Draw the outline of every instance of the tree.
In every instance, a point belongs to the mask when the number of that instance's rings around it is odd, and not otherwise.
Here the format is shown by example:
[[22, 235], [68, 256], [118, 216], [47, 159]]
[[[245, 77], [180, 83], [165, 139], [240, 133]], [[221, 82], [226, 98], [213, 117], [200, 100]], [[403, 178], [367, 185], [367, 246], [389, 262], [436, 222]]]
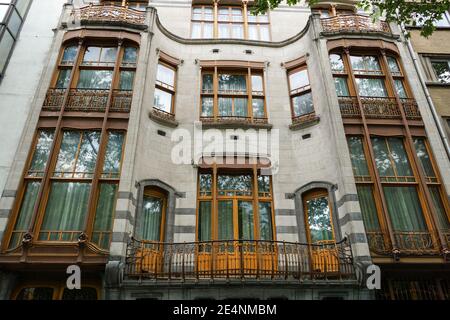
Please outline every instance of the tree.
[[[373, 19], [377, 19], [381, 16], [385, 17], [386, 21], [397, 23], [401, 25], [422, 26], [421, 35], [427, 37], [431, 35], [436, 28], [435, 23], [443, 18], [443, 14], [450, 8], [450, 0], [359, 0], [356, 6], [370, 13]], [[283, 0], [256, 0], [254, 9], [253, 10], [254, 14], [262, 13], [277, 8]], [[291, 6], [303, 1], [301, 0], [286, 0], [286, 3]], [[317, 4], [320, 0], [309, 0], [309, 6]]]

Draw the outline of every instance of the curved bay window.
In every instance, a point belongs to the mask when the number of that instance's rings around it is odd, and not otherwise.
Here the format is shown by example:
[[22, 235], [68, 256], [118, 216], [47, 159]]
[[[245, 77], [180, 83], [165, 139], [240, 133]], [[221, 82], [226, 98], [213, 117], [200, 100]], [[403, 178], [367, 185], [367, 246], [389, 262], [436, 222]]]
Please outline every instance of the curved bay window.
[[200, 117], [202, 121], [233, 120], [240, 120], [252, 122], [267, 120], [264, 92], [264, 84], [262, 71], [249, 69], [244, 70], [218, 69], [217, 67], [211, 70], [206, 69], [202, 73], [201, 96], [201, 113]]
[[[23, 192], [19, 199], [21, 203], [14, 224], [8, 247], [13, 248], [19, 246], [25, 233], [33, 229], [36, 236], [36, 241], [55, 242], [76, 242], [81, 233], [86, 232], [90, 242], [102, 249], [108, 249], [111, 238], [113, 216], [121, 165], [124, 140], [124, 131], [108, 131], [103, 143], [100, 131], [92, 130], [63, 130], [60, 135], [55, 152], [51, 154], [51, 146], [54, 136], [54, 130], [46, 130], [42, 129], [38, 132], [25, 176]], [[50, 174], [47, 182], [44, 174], [48, 159], [55, 159], [50, 162]], [[40, 191], [44, 195], [39, 198]], [[97, 156], [103, 154], [102, 159]]]
[[44, 104], [44, 110], [57, 111], [61, 109], [65, 91], [69, 89], [69, 96], [66, 103], [66, 111], [105, 111], [109, 102], [111, 111], [129, 112], [137, 59], [137, 47], [130, 44], [119, 45], [106, 43], [101, 45], [88, 42], [81, 46], [68, 44], [62, 51], [56, 73]]
[[244, 39], [266, 41], [270, 41], [270, 26], [268, 14], [253, 15], [248, 7], [245, 1], [242, 6], [235, 6], [217, 5], [217, 2], [213, 5], [196, 5], [192, 7], [191, 28], [191, 38], [196, 39], [210, 39], [214, 38], [229, 39]]

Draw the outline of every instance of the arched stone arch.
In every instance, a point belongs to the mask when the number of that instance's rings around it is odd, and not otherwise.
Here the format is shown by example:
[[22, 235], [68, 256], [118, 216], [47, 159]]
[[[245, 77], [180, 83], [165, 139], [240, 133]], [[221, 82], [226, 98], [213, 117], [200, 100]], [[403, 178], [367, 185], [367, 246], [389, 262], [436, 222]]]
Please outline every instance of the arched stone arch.
[[339, 222], [338, 208], [336, 204], [336, 199], [335, 192], [337, 189], [337, 185], [330, 182], [324, 181], [312, 181], [300, 187], [294, 192], [295, 210], [299, 235], [299, 241], [303, 243], [307, 243], [305, 218], [305, 213], [303, 207], [303, 195], [310, 191], [317, 189], [324, 189], [328, 191], [328, 195], [332, 213], [332, 221], [335, 232], [336, 241], [340, 241], [342, 238]]
[[141, 220], [141, 216], [143, 211], [143, 201], [144, 189], [154, 187], [161, 189], [167, 193], [167, 205], [164, 224], [165, 228], [164, 233], [164, 242], [173, 242], [173, 232], [175, 216], [176, 197], [178, 196], [178, 192], [173, 187], [166, 183], [158, 179], [145, 179], [137, 182], [138, 191], [137, 206], [136, 208], [135, 223], [133, 235], [136, 235], [136, 230], [139, 230]]

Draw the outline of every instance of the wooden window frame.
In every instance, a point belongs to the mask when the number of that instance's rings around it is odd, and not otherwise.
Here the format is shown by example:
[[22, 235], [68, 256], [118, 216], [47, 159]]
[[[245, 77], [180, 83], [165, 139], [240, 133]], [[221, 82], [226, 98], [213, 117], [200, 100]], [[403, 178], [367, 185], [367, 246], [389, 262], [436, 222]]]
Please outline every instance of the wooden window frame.
[[[313, 102], [313, 111], [309, 113], [298, 115], [295, 114], [294, 107], [293, 99], [307, 94], [311, 94], [312, 100], [313, 100], [311, 85], [310, 81], [308, 68], [306, 63], [304, 63], [299, 66], [288, 69], [287, 73], [288, 91], [289, 95], [291, 112], [291, 116], [292, 120], [307, 117], [314, 116], [315, 112], [314, 101]], [[291, 83], [290, 79], [291, 75], [301, 72], [301, 71], [306, 70], [307, 74], [308, 84], [302, 87], [293, 89], [291, 87]]]
[[[235, 168], [231, 169], [225, 167], [219, 168], [215, 165], [211, 168], [203, 168], [198, 171], [197, 178], [197, 198], [196, 221], [196, 241], [199, 241], [199, 230], [200, 226], [199, 221], [200, 202], [211, 202], [211, 240], [223, 240], [218, 238], [218, 201], [229, 200], [233, 201], [233, 232], [235, 240], [239, 240], [239, 224], [235, 221], [238, 214], [235, 207], [235, 202], [242, 201], [252, 202], [253, 206], [253, 214], [254, 240], [260, 240], [259, 223], [259, 202], [269, 202], [271, 205], [272, 241], [277, 241], [274, 208], [274, 202], [272, 177], [269, 175], [270, 194], [261, 194], [258, 190], [258, 177], [262, 175], [254, 165], [252, 169]], [[219, 175], [250, 175], [252, 183], [252, 195], [219, 195], [217, 181]], [[211, 174], [211, 188], [210, 195], [203, 195], [200, 191], [200, 174]]]
[[[166, 219], [167, 213], [168, 196], [166, 192], [166, 191], [163, 190], [155, 186], [146, 186], [143, 190], [143, 197], [148, 196], [156, 198], [161, 199], [163, 204], [162, 207], [162, 211], [160, 225], [160, 237], [159, 242], [164, 242], [165, 238]], [[140, 219], [141, 219], [140, 223], [144, 219], [143, 214], [143, 210], [142, 210]], [[150, 240], [142, 239], [145, 241], [152, 241]]]
[[[171, 94], [171, 103], [170, 112], [156, 108], [154, 104], [153, 109], [157, 109], [157, 112], [161, 112], [168, 113], [174, 116], [175, 114], [175, 105], [177, 86], [177, 66], [170, 63], [165, 60], [160, 58], [158, 62], [156, 75], [155, 82], [155, 89], [158, 89], [167, 93]], [[174, 72], [174, 76], [172, 89], [170, 89], [170, 85], [158, 80], [158, 66], [161, 65], [172, 70]]]
[[[67, 287], [65, 281], [62, 285], [60, 282], [52, 281], [47, 283], [39, 281], [32, 281], [16, 286], [13, 291], [11, 295], [11, 300], [17, 300], [18, 296], [23, 289], [30, 288], [53, 288], [53, 293], [52, 300], [62, 300], [63, 295], [64, 291]], [[101, 296], [101, 292], [102, 290], [100, 285], [91, 281], [83, 281], [83, 288], [91, 288], [96, 290], [97, 296], [97, 300], [100, 300]]]
[[[232, 98], [232, 110], [234, 110], [234, 98], [247, 98], [247, 117], [252, 121], [255, 119], [267, 119], [267, 107], [265, 95], [265, 81], [264, 72], [258, 69], [254, 69], [250, 67], [246, 68], [229, 68], [216, 66], [213, 68], [206, 68], [201, 72], [200, 91], [200, 97], [199, 118], [214, 118], [215, 121], [224, 117], [219, 115], [219, 98], [221, 97]], [[219, 81], [218, 77], [222, 74], [235, 75], [240, 75], [245, 76], [246, 82], [246, 94], [220, 93], [218, 86]], [[203, 97], [213, 98], [213, 112], [212, 116], [202, 116], [202, 103]], [[264, 117], [254, 117], [253, 110], [253, 99], [263, 99], [264, 107]], [[203, 92], [203, 76], [209, 74], [213, 76], [213, 85], [212, 92]], [[260, 76], [262, 79], [263, 91], [260, 93], [256, 93], [257, 91], [253, 91], [252, 84], [252, 76]], [[233, 118], [238, 117], [233, 115], [231, 117]]]

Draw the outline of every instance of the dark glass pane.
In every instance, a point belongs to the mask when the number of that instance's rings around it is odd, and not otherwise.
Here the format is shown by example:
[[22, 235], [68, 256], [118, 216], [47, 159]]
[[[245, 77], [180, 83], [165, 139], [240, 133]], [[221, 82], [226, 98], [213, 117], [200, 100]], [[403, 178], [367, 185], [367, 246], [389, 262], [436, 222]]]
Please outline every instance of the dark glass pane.
[[438, 227], [446, 232], [450, 231], [450, 222], [448, 216], [447, 216], [444, 204], [443, 204], [440, 192], [440, 187], [435, 185], [430, 185], [429, 188], [434, 207], [437, 213], [438, 219]]
[[69, 46], [64, 49], [62, 60], [62, 61], [67, 63], [68, 62], [73, 62], [76, 56], [77, 52], [77, 46]]
[[32, 287], [30, 288], [23, 288], [20, 292], [16, 298], [18, 300], [52, 300], [53, 298], [53, 293], [54, 289], [53, 288], [45, 287]]
[[450, 61], [432, 61], [431, 63], [435, 73], [436, 77], [437, 77], [439, 82], [444, 83], [450, 83]]
[[394, 172], [391, 160], [390, 160], [388, 147], [384, 138], [373, 137], [371, 138], [375, 159], [375, 163], [380, 175], [383, 176], [394, 176]]
[[252, 99], [253, 117], [258, 118], [263, 118], [265, 117], [264, 106], [264, 99], [262, 98], [254, 98]]
[[367, 163], [364, 152], [362, 138], [355, 136], [348, 136], [347, 140], [349, 148], [353, 172], [355, 176], [369, 176], [369, 173]]
[[357, 190], [358, 198], [365, 227], [367, 232], [379, 231], [380, 229], [375, 201], [373, 194], [373, 190], [372, 186], [368, 185], [357, 185]]
[[204, 74], [202, 78], [202, 91], [205, 92], [212, 92], [213, 88], [213, 75], [211, 74]]
[[115, 202], [118, 185], [117, 184], [101, 183], [99, 189], [99, 194], [98, 198], [96, 211], [95, 216], [94, 227], [92, 237], [92, 242], [96, 244], [103, 249], [109, 249], [109, 245], [111, 240], [112, 223], [113, 219]]
[[219, 175], [217, 185], [218, 185], [219, 195], [232, 195], [235, 193], [238, 195], [246, 195], [251, 194], [252, 190], [252, 175]]
[[123, 57], [122, 63], [136, 63], [137, 59], [137, 48], [133, 47], [125, 47]]
[[129, 90], [129, 91], [133, 89], [133, 87], [135, 72], [133, 71], [120, 71], [120, 76], [119, 89], [122, 90]]
[[434, 177], [436, 176], [433, 169], [432, 163], [427, 150], [424, 139], [422, 138], [414, 138], [414, 144], [416, 151], [417, 156], [419, 159], [423, 170], [427, 178], [428, 177]]
[[270, 176], [266, 175], [259, 175], [257, 179], [258, 183], [258, 192], [261, 193], [266, 193], [270, 194]]
[[219, 88], [219, 92], [243, 93], [246, 93], [247, 88], [246, 81], [246, 76], [242, 75], [223, 74], [219, 74], [218, 76]]
[[402, 80], [394, 80], [394, 83], [395, 89], [400, 99], [401, 97], [402, 99], [407, 98], [407, 95], [404, 87], [403, 84]]
[[336, 92], [339, 98], [343, 96], [345, 97], [349, 96], [349, 94], [347, 82], [346, 78], [342, 77], [335, 77], [334, 79]]
[[212, 175], [210, 174], [200, 174], [200, 191], [206, 191], [210, 192], [212, 187]]
[[391, 157], [395, 164], [397, 175], [402, 176], [413, 176], [412, 170], [410, 166], [409, 161], [403, 142], [403, 138], [399, 138], [390, 137], [388, 140]]
[[254, 240], [254, 224], [253, 205], [253, 201], [238, 201], [238, 213], [239, 235], [239, 240]]
[[113, 72], [109, 70], [81, 70], [79, 76], [78, 84], [77, 87], [81, 89], [109, 89], [111, 85]]
[[61, 69], [59, 72], [58, 78], [56, 84], [56, 88], [66, 89], [69, 85], [70, 77], [71, 73], [71, 69]]
[[381, 72], [381, 68], [377, 57], [373, 56], [352, 56], [350, 57], [352, 68], [356, 71], [360, 71], [372, 73], [377, 73]]
[[114, 178], [118, 178], [120, 173], [120, 166], [122, 158], [123, 147], [124, 139], [124, 132], [110, 131], [108, 134], [108, 141], [105, 156], [103, 167], [103, 178], [107, 178], [109, 177]]
[[63, 300], [98, 300], [97, 291], [95, 288], [83, 287], [85, 288], [78, 289], [74, 289], [70, 290], [66, 288], [64, 288], [62, 299]]
[[212, 117], [213, 115], [213, 98], [211, 97], [202, 97], [202, 111], [201, 116], [204, 117]]
[[218, 240], [234, 240], [233, 221], [233, 201], [229, 200], [224, 201], [219, 201], [218, 204]]
[[161, 227], [163, 211], [163, 199], [153, 196], [148, 195], [144, 195], [143, 202], [143, 206], [141, 228], [142, 240], [161, 241]]
[[324, 196], [311, 199], [306, 201], [310, 237], [312, 243], [318, 243], [324, 241], [334, 240], [332, 227], [331, 222], [331, 214], [329, 206], [327, 197]]
[[259, 202], [259, 224], [260, 240], [265, 240], [269, 241], [273, 240], [272, 214], [271, 207], [271, 203], [269, 202]]
[[294, 111], [294, 116], [300, 116], [308, 114], [314, 112], [314, 109], [312, 96], [311, 92], [310, 92], [297, 96], [296, 96], [292, 98], [293, 107]]
[[344, 64], [341, 55], [337, 54], [330, 54], [329, 58], [330, 58], [331, 69], [334, 71], [344, 71]]
[[49, 157], [50, 150], [53, 140], [54, 132], [50, 131], [40, 131], [38, 135], [38, 139], [36, 145], [30, 165], [28, 172], [28, 176], [42, 176]]
[[208, 241], [212, 239], [211, 234], [211, 202], [209, 201], [202, 201], [199, 203], [198, 230], [198, 241]]
[[11, 50], [14, 43], [14, 40], [10, 33], [6, 30], [5, 31], [2, 38], [0, 42], [0, 73], [4, 71], [3, 70], [6, 64], [9, 55]]
[[394, 57], [388, 56], [387, 59], [389, 68], [392, 73], [399, 73], [400, 71], [399, 67], [395, 58]]

